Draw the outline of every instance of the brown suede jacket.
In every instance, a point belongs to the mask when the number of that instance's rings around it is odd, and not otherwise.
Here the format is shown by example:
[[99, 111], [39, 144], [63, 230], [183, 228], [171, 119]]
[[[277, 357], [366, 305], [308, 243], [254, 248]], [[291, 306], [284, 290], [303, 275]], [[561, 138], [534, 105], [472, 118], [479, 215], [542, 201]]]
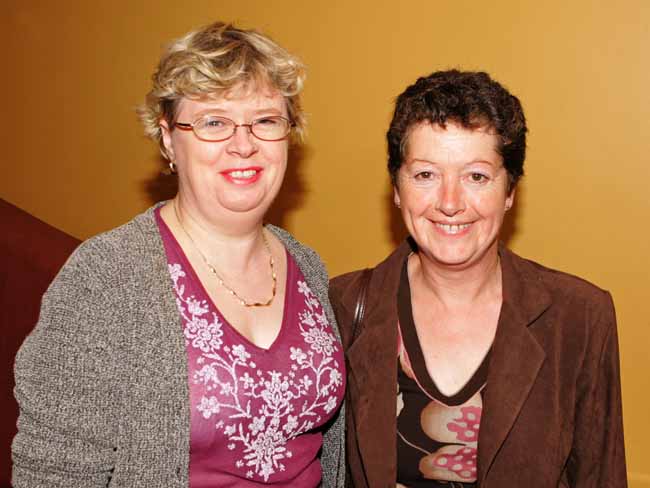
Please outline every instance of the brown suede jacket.
[[[500, 252], [503, 281], [503, 301], [491, 355], [478, 444], [478, 485], [482, 488], [522, 487], [529, 488], [569, 487], [618, 488], [627, 486], [624, 451], [617, 333], [613, 303], [608, 293], [583, 280], [524, 259], [501, 247]], [[368, 290], [365, 318], [354, 343], [349, 344], [361, 273], [357, 271], [334, 278], [330, 285], [330, 296], [342, 333], [348, 364], [347, 450], [351, 478], [356, 487], [395, 487], [396, 476], [397, 292], [401, 268], [411, 249], [406, 242], [373, 270]]]

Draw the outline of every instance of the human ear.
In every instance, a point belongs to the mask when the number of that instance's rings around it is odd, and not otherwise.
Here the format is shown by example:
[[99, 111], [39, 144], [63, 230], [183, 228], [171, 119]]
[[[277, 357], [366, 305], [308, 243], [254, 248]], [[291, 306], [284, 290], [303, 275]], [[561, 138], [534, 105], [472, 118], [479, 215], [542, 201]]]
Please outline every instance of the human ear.
[[171, 132], [168, 125], [167, 120], [161, 119], [159, 123], [159, 128], [160, 126], [162, 140], [166, 155], [169, 160], [173, 162], [175, 158], [174, 153], [173, 146], [171, 138]]
[[510, 192], [505, 201], [505, 211], [507, 211], [511, 208], [514, 203], [515, 192], [514, 188], [510, 190]]

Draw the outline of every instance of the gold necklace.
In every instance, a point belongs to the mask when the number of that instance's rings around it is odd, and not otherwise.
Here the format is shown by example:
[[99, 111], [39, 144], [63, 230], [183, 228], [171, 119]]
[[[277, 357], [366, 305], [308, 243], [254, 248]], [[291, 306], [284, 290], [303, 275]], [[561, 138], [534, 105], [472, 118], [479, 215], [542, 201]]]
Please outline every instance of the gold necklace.
[[214, 266], [210, 263], [194, 241], [190, 234], [185, 228], [178, 212], [176, 200], [171, 205], [173, 205], [176, 218], [182, 230], [185, 234], [206, 265], [208, 269], [217, 279], [220, 285], [244, 307], [265, 307], [271, 305], [276, 294], [277, 280], [277, 276], [274, 267], [274, 259], [264, 232], [262, 229], [262, 239], [270, 258], [269, 263], [273, 282], [271, 296], [266, 302], [248, 302], [241, 297], [230, 287], [226, 284], [219, 274]]

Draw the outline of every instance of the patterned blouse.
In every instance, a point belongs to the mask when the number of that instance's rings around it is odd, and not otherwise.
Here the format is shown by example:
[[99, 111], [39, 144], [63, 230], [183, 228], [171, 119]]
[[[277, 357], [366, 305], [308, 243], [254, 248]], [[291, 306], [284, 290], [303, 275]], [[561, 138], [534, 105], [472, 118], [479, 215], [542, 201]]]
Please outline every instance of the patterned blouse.
[[398, 356], [397, 427], [398, 483], [409, 488], [424, 488], [441, 487], [450, 488], [474, 486], [477, 472], [477, 449], [483, 403], [482, 396], [486, 386], [489, 352], [477, 370], [465, 385], [455, 395], [447, 396], [440, 391], [428, 372], [413, 319], [406, 263], [402, 271], [398, 294], [399, 340]]
[[254, 345], [229, 324], [210, 299], [178, 243], [157, 211], [156, 217], [167, 255], [169, 270], [175, 291], [187, 349], [191, 416], [190, 459], [190, 488], [235, 487], [251, 487], [271, 484], [278, 487], [316, 487], [321, 481], [321, 468], [318, 455], [322, 442], [321, 427], [333, 417], [343, 398], [345, 387], [345, 374], [342, 348], [332, 329], [320, 304], [306, 283], [303, 274], [287, 252], [287, 277], [283, 319], [278, 336], [268, 350]]

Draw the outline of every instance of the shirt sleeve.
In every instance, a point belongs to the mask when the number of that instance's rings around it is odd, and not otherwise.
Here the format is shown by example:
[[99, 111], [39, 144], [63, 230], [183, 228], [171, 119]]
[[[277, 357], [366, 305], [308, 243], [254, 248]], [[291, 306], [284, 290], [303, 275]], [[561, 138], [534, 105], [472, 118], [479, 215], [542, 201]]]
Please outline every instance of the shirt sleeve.
[[44, 296], [38, 323], [21, 347], [16, 357], [15, 372], [16, 385], [15, 394], [19, 407], [18, 432], [12, 444], [13, 469], [12, 480], [14, 488], [108, 487], [115, 460], [119, 396], [118, 391], [118, 360], [114, 356], [107, 329], [111, 321], [111, 293], [96, 267], [91, 264], [82, 250], [75, 253], [59, 274]]
[[596, 339], [590, 345], [593, 354], [587, 354], [579, 379], [573, 447], [567, 466], [567, 475], [570, 486], [577, 488], [598, 487], [618, 488], [627, 486], [624, 446], [618, 345], [616, 321], [614, 308], [610, 294], [606, 293], [604, 300], [594, 316], [592, 325]]

